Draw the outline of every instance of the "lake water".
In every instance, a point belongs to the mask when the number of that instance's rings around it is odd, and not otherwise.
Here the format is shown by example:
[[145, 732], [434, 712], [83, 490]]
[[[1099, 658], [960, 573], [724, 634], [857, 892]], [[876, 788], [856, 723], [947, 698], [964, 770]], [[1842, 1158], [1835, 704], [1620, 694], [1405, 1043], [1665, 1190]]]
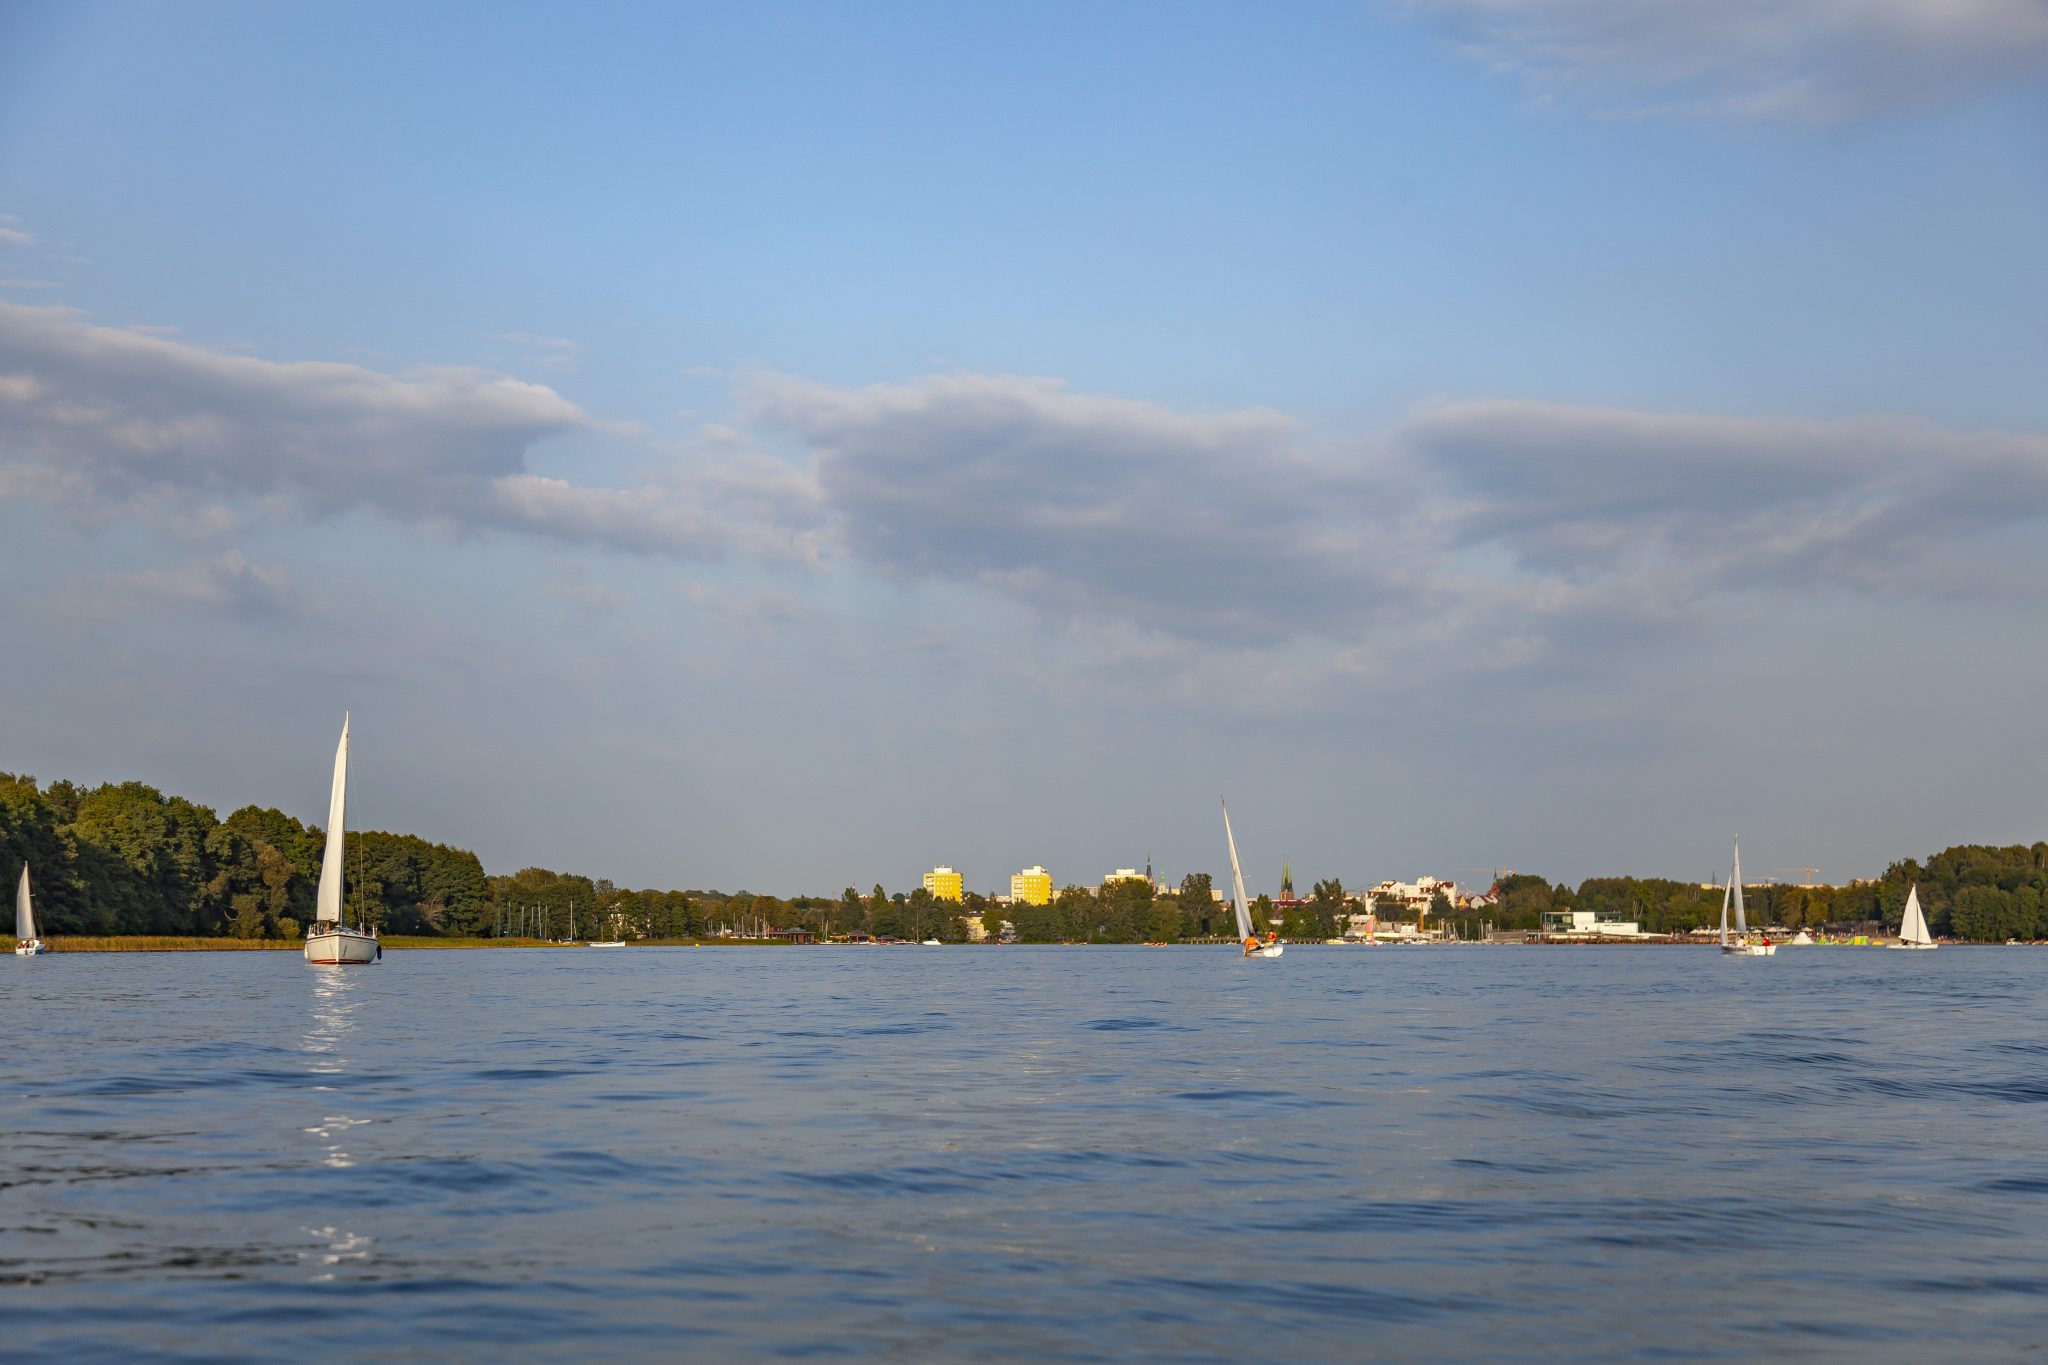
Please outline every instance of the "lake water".
[[1241, 961], [1233, 949], [724, 949], [395, 952], [370, 969], [311, 969], [294, 954], [86, 955], [0, 962], [15, 1038], [0, 1067], [0, 1356], [9, 1359], [474, 1358], [1263, 1359], [1615, 1360], [2040, 1358], [2048, 1339], [2048, 952], [1995, 948], [1916, 953], [1814, 948], [1748, 961], [1691, 948], [1292, 949], [1279, 962]]

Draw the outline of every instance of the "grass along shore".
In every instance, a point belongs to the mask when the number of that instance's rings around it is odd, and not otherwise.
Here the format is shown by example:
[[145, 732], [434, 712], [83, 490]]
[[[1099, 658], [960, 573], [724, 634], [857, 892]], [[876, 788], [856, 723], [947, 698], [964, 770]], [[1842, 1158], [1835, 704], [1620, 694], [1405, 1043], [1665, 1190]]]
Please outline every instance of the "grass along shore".
[[[52, 936], [44, 939], [50, 953], [265, 951], [299, 951], [302, 947], [303, 939], [247, 939], [227, 937], [133, 935], [123, 936], [69, 936]], [[471, 938], [393, 935], [381, 938], [383, 946], [390, 949], [570, 948], [588, 948], [587, 942], [567, 944], [532, 938]], [[786, 946], [781, 940], [713, 940], [661, 939], [636, 941], [628, 946]]]

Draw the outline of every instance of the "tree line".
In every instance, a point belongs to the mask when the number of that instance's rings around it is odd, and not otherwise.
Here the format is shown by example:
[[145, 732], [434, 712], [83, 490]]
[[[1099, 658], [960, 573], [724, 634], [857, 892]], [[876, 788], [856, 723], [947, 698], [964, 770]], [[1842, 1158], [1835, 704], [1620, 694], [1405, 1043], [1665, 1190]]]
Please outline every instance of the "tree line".
[[[890, 894], [882, 888], [785, 899], [738, 890], [633, 890], [606, 880], [536, 868], [490, 877], [474, 853], [405, 834], [367, 831], [348, 834], [344, 862], [348, 910], [390, 933], [443, 936], [611, 937], [689, 939], [772, 930], [964, 941], [977, 918], [992, 937], [1006, 924], [1019, 942], [1140, 943], [1236, 937], [1235, 916], [1206, 873], [1190, 874], [1169, 891], [1142, 880], [1061, 889], [1046, 906], [1002, 905], [971, 891], [960, 902], [940, 901], [922, 888]], [[24, 861], [32, 868], [40, 926], [47, 934], [133, 934], [297, 938], [311, 918], [325, 839], [324, 831], [275, 809], [246, 806], [220, 820], [213, 810], [136, 781], [89, 788], [0, 772], [0, 871], [11, 881]], [[1879, 879], [1840, 887], [1757, 886], [1746, 889], [1750, 920], [1791, 926], [1862, 925], [1896, 933], [1907, 891], [1915, 884], [1935, 934], [1984, 941], [2048, 938], [2048, 842], [2002, 847], [1963, 844], [1921, 860], [1895, 861]], [[1720, 891], [1694, 882], [1652, 878], [1590, 878], [1575, 889], [1527, 873], [1501, 878], [1498, 905], [1467, 913], [1503, 929], [1537, 930], [1546, 909], [1590, 909], [1637, 920], [1650, 933], [1679, 933], [1719, 923]], [[1317, 882], [1307, 899], [1277, 908], [1263, 895], [1252, 906], [1254, 920], [1296, 940], [1336, 937], [1360, 905], [1335, 878]], [[1430, 913], [1440, 922], [1451, 909], [1441, 902]]]
[[[1745, 887], [1745, 909], [1750, 924], [1776, 924], [1794, 928], [1862, 928], [1880, 934], [1898, 933], [1908, 892], [1915, 887], [1932, 932], [1938, 936], [1989, 942], [2048, 939], [2048, 842], [2012, 846], [1958, 845], [1923, 859], [1893, 861], [1880, 878], [1835, 887], [1764, 884]], [[1681, 933], [1720, 924], [1722, 893], [1719, 888], [1669, 879], [1613, 877], [1587, 879], [1575, 890], [1534, 875], [1517, 874], [1498, 881], [1499, 904], [1479, 913], [1503, 930], [1537, 930], [1546, 910], [1582, 909], [1636, 920], [1647, 933]]]

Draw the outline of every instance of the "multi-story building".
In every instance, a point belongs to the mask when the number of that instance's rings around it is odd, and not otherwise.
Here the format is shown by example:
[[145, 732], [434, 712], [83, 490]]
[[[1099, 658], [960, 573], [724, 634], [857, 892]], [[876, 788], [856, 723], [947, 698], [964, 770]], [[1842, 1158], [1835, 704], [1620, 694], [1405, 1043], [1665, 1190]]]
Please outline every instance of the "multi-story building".
[[1012, 875], [1010, 895], [1012, 902], [1040, 906], [1049, 904], [1052, 896], [1052, 879], [1048, 871], [1042, 866], [1032, 866]]
[[1119, 882], [1130, 881], [1150, 883], [1151, 879], [1147, 874], [1134, 868], [1118, 868], [1103, 879], [1102, 886], [1105, 889]]
[[961, 873], [948, 866], [939, 866], [924, 874], [923, 881], [924, 889], [937, 899], [959, 903], [963, 898], [963, 878]]
[[1431, 876], [1423, 876], [1413, 883], [1385, 881], [1364, 894], [1380, 915], [1410, 911], [1419, 915], [1426, 912], [1434, 895], [1441, 893], [1454, 908], [1461, 904], [1461, 893], [1454, 882], [1440, 880]]

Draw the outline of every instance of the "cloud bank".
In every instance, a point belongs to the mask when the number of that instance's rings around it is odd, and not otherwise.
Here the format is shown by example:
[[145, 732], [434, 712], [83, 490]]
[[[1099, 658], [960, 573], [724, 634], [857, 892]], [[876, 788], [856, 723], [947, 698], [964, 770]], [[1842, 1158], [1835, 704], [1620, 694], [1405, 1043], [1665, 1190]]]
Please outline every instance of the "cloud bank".
[[1314, 456], [1299, 425], [1269, 410], [1191, 415], [1140, 402], [1077, 394], [1050, 380], [954, 374], [897, 385], [846, 390], [779, 375], [754, 381], [748, 403], [753, 422], [796, 435], [816, 453], [819, 496], [841, 542], [856, 559], [896, 575], [978, 584], [1081, 622], [1112, 623], [1210, 645], [1274, 645], [1311, 637], [1339, 647], [1368, 645], [1387, 626], [1505, 664], [1528, 658], [1549, 639], [1642, 634], [1672, 624], [1715, 595], [1776, 592], [1982, 595], [2048, 577], [2039, 555], [2001, 559], [1982, 543], [1989, 533], [2048, 520], [2048, 437], [2024, 433], [1969, 433], [1897, 416], [1835, 421], [1739, 418], [1495, 400], [1432, 404], [1380, 440]]
[[[754, 562], [830, 564], [899, 581], [965, 585], [1042, 612], [1099, 655], [1147, 659], [1318, 652], [1342, 669], [1417, 643], [1485, 667], [1516, 668], [1568, 648], [1623, 647], [1684, 626], [1717, 599], [1841, 593], [1991, 601], [2048, 587], [2048, 470], [2048, 436], [2022, 432], [1965, 432], [1897, 415], [1831, 421], [1662, 413], [1496, 399], [1432, 403], [1379, 437], [1335, 444], [1272, 409], [1199, 412], [1073, 390], [1054, 379], [959, 373], [854, 389], [769, 373], [738, 381], [743, 425], [802, 450], [798, 463], [754, 453], [747, 434], [728, 430], [639, 488], [585, 484], [531, 467], [534, 447], [554, 437], [601, 435], [604, 426], [552, 389], [474, 370], [443, 368], [391, 375], [357, 366], [219, 355], [172, 338], [95, 325], [66, 310], [0, 304], [0, 499], [32, 500], [98, 519], [150, 516], [195, 540], [217, 539], [246, 505], [315, 518], [346, 512], [684, 561], [726, 554]], [[282, 569], [258, 568], [233, 551], [111, 585], [113, 597], [257, 612], [285, 605]]]
[[2001, 80], [2048, 77], [2048, 0], [1662, 0], [1407, 0], [1406, 9], [1443, 22], [1470, 53], [1502, 70], [1518, 74], [1541, 96], [1585, 101], [1619, 110], [1734, 120], [1837, 123], [1950, 100]]

